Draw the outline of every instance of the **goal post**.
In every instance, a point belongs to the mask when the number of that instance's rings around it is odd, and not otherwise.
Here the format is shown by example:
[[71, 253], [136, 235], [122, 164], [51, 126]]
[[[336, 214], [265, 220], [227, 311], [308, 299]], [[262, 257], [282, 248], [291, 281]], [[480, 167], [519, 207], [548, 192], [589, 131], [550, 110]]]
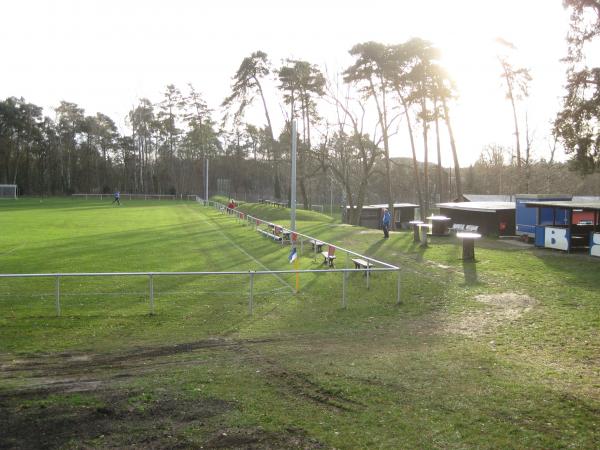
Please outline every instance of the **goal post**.
[[17, 185], [15, 184], [0, 184], [0, 199], [16, 199], [17, 197]]

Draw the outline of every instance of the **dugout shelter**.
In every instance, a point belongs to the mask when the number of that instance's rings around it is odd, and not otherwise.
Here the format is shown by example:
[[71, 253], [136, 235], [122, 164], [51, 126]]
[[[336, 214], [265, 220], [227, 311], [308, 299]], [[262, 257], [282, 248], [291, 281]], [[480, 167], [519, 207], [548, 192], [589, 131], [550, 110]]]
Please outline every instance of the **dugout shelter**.
[[441, 203], [437, 204], [441, 215], [445, 216], [450, 218], [450, 224], [455, 224], [474, 225], [479, 227], [478, 232], [484, 235], [495, 236], [514, 236], [515, 230], [515, 202], [489, 201], [471, 201], [469, 202], [461, 202]]

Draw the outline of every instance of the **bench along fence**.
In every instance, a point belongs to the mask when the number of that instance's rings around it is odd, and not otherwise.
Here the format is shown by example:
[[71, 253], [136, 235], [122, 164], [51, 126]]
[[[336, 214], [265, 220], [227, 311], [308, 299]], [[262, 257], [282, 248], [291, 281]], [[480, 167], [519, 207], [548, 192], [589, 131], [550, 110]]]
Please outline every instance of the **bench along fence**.
[[[258, 203], [265, 204], [271, 206], [284, 208], [288, 207], [288, 203], [286, 202], [281, 202], [265, 199], [260, 199], [259, 198]], [[324, 209], [323, 205], [313, 204], [309, 206], [311, 210], [316, 211], [323, 213]], [[300, 208], [304, 209], [304, 204], [302, 203], [296, 203], [297, 207]]]
[[[197, 195], [185, 194], [174, 195], [160, 194], [150, 194], [128, 193], [124, 193], [120, 194], [120, 199], [137, 200], [188, 200], [192, 201], [197, 199]], [[85, 193], [81, 194], [73, 194], [70, 196], [74, 198], [95, 199], [110, 199], [114, 198], [114, 193], [110, 194], [88, 194]]]
[[[292, 231], [274, 223], [256, 217], [228, 207], [218, 202], [204, 200], [198, 197], [197, 201], [205, 206], [212, 207], [224, 214], [233, 215], [239, 222], [252, 227], [261, 234], [283, 245], [291, 244], [293, 240], [301, 255], [304, 253], [304, 243], [311, 245], [315, 260], [319, 253], [323, 258], [323, 263], [333, 269], [337, 258], [335, 254], [336, 250], [346, 255], [344, 271], [349, 271], [350, 259], [354, 265], [356, 271], [364, 271], [367, 288], [369, 288], [370, 276], [371, 271], [395, 271], [398, 275], [398, 303], [400, 299], [400, 268], [396, 266], [355, 252], [302, 233]], [[327, 247], [327, 251], [322, 250]]]

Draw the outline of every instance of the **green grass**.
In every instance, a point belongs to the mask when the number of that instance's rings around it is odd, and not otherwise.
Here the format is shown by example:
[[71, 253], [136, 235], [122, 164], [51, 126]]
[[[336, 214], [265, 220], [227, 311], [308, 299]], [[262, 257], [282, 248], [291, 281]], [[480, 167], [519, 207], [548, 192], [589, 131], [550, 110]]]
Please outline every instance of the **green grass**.
[[[54, 280], [0, 280], [0, 415], [13, 431], [0, 440], [0, 446], [102, 447], [152, 444], [156, 447], [288, 447], [390, 448], [597, 448], [600, 443], [600, 261], [592, 258], [503, 245], [488, 239], [476, 244], [477, 263], [462, 264], [457, 242], [450, 238], [435, 239], [427, 250], [414, 245], [411, 233], [394, 233], [385, 242], [377, 231], [343, 225], [329, 217], [310, 211], [298, 211], [298, 228], [302, 232], [402, 267], [402, 305], [395, 305], [396, 275], [375, 273], [368, 291], [362, 274], [352, 274], [348, 281], [348, 307], [341, 308], [341, 274], [302, 275], [300, 293], [293, 295], [294, 275], [256, 279], [253, 316], [248, 313], [248, 276], [197, 278], [179, 276], [155, 279], [155, 314], [150, 314], [148, 278], [65, 279], [61, 281], [61, 318], [55, 315]], [[131, 201], [118, 208], [105, 202], [57, 199], [27, 200], [0, 203], [0, 273], [159, 271], [219, 271], [289, 269], [287, 248], [269, 241], [234, 219], [192, 202]], [[535, 303], [530, 307], [510, 308], [478, 302], [476, 295], [527, 294]], [[289, 210], [245, 203], [240, 210], [288, 226]], [[300, 261], [302, 269], [323, 267], [307, 251]], [[27, 434], [31, 422], [47, 433]], [[339, 254], [338, 267], [346, 263]]]

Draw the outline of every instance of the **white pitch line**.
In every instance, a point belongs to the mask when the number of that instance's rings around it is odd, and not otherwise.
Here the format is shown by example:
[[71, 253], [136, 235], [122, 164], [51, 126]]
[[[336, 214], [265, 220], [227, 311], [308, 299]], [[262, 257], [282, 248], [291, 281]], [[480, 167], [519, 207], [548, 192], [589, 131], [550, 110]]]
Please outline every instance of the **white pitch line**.
[[[229, 238], [219, 227], [214, 224], [211, 218], [211, 222], [209, 222], [206, 216], [201, 211], [203, 220], [208, 224], [216, 228], [219, 233], [233, 246], [249, 258], [268, 271], [272, 270], [266, 266], [258, 260], [248, 253]], [[277, 274], [271, 274], [274, 276], [283, 284], [287, 287], [293, 292], [295, 292], [294, 288]]]

